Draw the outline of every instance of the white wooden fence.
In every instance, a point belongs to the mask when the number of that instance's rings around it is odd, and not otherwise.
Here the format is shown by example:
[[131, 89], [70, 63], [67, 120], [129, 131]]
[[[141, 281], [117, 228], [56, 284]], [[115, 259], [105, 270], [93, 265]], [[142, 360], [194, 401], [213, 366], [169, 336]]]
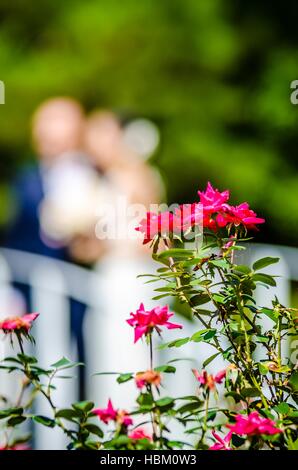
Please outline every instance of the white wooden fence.
[[[36, 339], [36, 353], [41, 364], [46, 367], [64, 356], [76, 361], [76, 353], [70, 333], [70, 297], [82, 302], [87, 306], [84, 335], [87, 352], [86, 368], [87, 382], [87, 396], [99, 406], [105, 406], [108, 398], [111, 397], [116, 406], [129, 408], [133, 403], [136, 391], [134, 386], [130, 383], [119, 386], [113, 376], [93, 376], [95, 372], [112, 371], [131, 372], [148, 368], [148, 356], [146, 348], [142, 342], [133, 345], [133, 332], [124, 320], [136, 309], [142, 300], [147, 305], [152, 305], [152, 284], [144, 285], [142, 280], [135, 277], [141, 273], [153, 272], [155, 267], [146, 259], [106, 259], [93, 271], [37, 255], [6, 249], [0, 249], [0, 318], [21, 313], [23, 309], [22, 301], [11, 288], [12, 281], [23, 283], [30, 287], [33, 310], [41, 313], [33, 328]], [[277, 295], [282, 303], [289, 304], [290, 280], [298, 281], [298, 249], [281, 246], [254, 244], [249, 246], [245, 253], [245, 261], [252, 262], [256, 259], [265, 256], [280, 256], [280, 264], [267, 267], [266, 272], [279, 275], [276, 288], [258, 290], [256, 294], [259, 304], [264, 306], [269, 305], [273, 295]], [[181, 349], [161, 351], [155, 351], [156, 363], [162, 364], [175, 357], [195, 358], [186, 368], [185, 363], [177, 363], [177, 374], [167, 377], [167, 388], [176, 396], [193, 393], [194, 381], [189, 369], [194, 365], [198, 368], [213, 350], [211, 346], [194, 343], [189, 343]], [[65, 449], [65, 437], [59, 432], [38, 425], [38, 430], [35, 434], [35, 446], [39, 449]], [[64, 407], [76, 400], [76, 378], [63, 381], [54, 393], [54, 400], [58, 407]], [[0, 392], [12, 397], [16, 392], [16, 376], [9, 377], [0, 371]], [[174, 337], [188, 336], [198, 329], [198, 324], [179, 318], [184, 327], [183, 333], [165, 332], [163, 339], [166, 341]], [[0, 340], [0, 359], [9, 353], [10, 347], [9, 342]], [[48, 410], [42, 399], [36, 406], [36, 413], [47, 415]], [[224, 364], [214, 360], [209, 370], [216, 370]]]

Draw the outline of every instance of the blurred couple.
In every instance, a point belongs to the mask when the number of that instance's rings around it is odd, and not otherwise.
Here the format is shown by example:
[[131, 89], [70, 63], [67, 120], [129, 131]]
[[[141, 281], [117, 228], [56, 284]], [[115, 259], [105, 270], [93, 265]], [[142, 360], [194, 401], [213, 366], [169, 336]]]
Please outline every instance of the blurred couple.
[[[117, 204], [117, 197], [125, 197], [128, 204], [141, 204], [145, 212], [151, 203], [160, 203], [162, 185], [158, 173], [152, 168], [127, 145], [123, 136], [123, 129], [116, 115], [108, 111], [95, 111], [87, 117], [79, 103], [71, 98], [59, 97], [50, 99], [42, 104], [34, 114], [32, 122], [32, 141], [36, 156], [35, 164], [24, 170], [17, 178], [14, 184], [17, 210], [14, 218], [7, 232], [5, 245], [10, 248], [37, 254], [60, 260], [92, 267], [102, 263], [112, 267], [113, 259], [121, 258], [133, 260], [147, 255], [142, 250], [140, 240], [111, 240], [97, 238], [95, 228], [98, 221], [96, 214], [102, 204]], [[71, 298], [71, 330], [76, 343], [78, 361], [86, 362], [83, 332], [83, 325], [86, 306]], [[79, 396], [83, 400], [85, 393], [84, 375], [81, 371]], [[30, 292], [23, 286], [18, 286], [25, 296], [28, 310], [30, 308]]]

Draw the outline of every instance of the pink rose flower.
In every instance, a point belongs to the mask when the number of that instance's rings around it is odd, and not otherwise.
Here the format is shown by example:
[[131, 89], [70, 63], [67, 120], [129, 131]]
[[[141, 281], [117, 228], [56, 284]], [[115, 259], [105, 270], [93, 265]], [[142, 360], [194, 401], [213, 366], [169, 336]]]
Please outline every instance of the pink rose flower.
[[143, 439], [147, 439], [150, 441], [152, 441], [152, 436], [148, 433], [142, 428], [137, 428], [128, 434], [128, 437], [135, 440]]
[[168, 329], [182, 328], [182, 325], [169, 322], [168, 320], [174, 315], [168, 311], [168, 306], [158, 306], [148, 311], [145, 310], [143, 303], [141, 303], [139, 308], [135, 313], [131, 313], [131, 318], [127, 319], [127, 323], [135, 329], [134, 341], [135, 343], [144, 335], [148, 335], [155, 329], [159, 334], [161, 330], [159, 326], [164, 326]]
[[163, 236], [169, 236], [173, 231], [173, 214], [168, 211], [162, 213], [156, 214], [152, 212], [147, 212], [146, 219], [141, 220], [140, 224], [135, 230], [139, 231], [144, 234], [143, 244], [149, 243], [152, 240], [158, 235]]
[[248, 203], [245, 202], [235, 207], [228, 205], [225, 206], [223, 212], [217, 215], [216, 222], [219, 227], [224, 227], [229, 224], [232, 224], [237, 227], [241, 225], [248, 229], [258, 230], [257, 229], [256, 225], [264, 223], [265, 219], [257, 217], [257, 215], [254, 211], [250, 209]]
[[200, 384], [205, 387], [212, 391], [215, 389], [216, 384], [221, 384], [224, 379], [226, 376], [226, 370], [223, 370], [219, 372], [214, 376], [212, 374], [208, 374], [206, 370], [202, 370], [202, 371], [201, 375], [196, 369], [193, 369], [192, 371], [194, 375]]
[[181, 236], [195, 225], [199, 224], [201, 220], [201, 206], [197, 203], [193, 203], [191, 204], [184, 204], [175, 209], [174, 212], [167, 211], [160, 213], [147, 212], [146, 218], [142, 220], [139, 225], [135, 230], [139, 231], [144, 234], [144, 238], [143, 245], [151, 241], [157, 236], [164, 237], [168, 237], [174, 233]]
[[236, 415], [236, 423], [231, 425], [229, 424], [226, 426], [230, 428], [231, 432], [240, 435], [262, 435], [260, 434], [271, 435], [278, 434], [283, 432], [281, 429], [277, 428], [275, 422], [270, 419], [261, 417], [257, 411], [254, 411], [247, 416], [240, 414]]
[[203, 206], [204, 214], [209, 215], [220, 211], [228, 200], [230, 195], [229, 190], [224, 190], [226, 191], [221, 192], [217, 189], [213, 188], [210, 182], [208, 182], [207, 187], [205, 191], [198, 191], [198, 195], [200, 196], [200, 202]]
[[157, 387], [160, 385], [161, 381], [161, 374], [157, 371], [152, 370], [148, 370], [146, 371], [137, 373], [135, 377], [136, 386], [140, 389], [149, 384], [151, 385], [155, 385]]
[[22, 330], [28, 333], [32, 326], [32, 322], [40, 315], [37, 313], [30, 313], [32, 314], [27, 314], [21, 317], [14, 317], [8, 318], [0, 322], [0, 329], [2, 329], [5, 333], [9, 333], [12, 332], [16, 330]]
[[103, 409], [95, 409], [93, 410], [93, 414], [98, 416], [101, 421], [106, 424], [107, 424], [111, 421], [113, 421], [125, 426], [126, 427], [134, 423], [132, 419], [129, 415], [127, 411], [123, 410], [119, 410], [114, 408], [112, 403], [110, 399], [109, 399], [107, 408]]
[[117, 410], [115, 409], [114, 408], [110, 399], [109, 399], [107, 408], [103, 409], [95, 409], [93, 410], [93, 414], [97, 415], [101, 421], [108, 425], [109, 421], [116, 421], [117, 415]]
[[180, 235], [184, 234], [193, 227], [201, 223], [202, 221], [202, 208], [201, 204], [197, 203], [193, 203], [189, 204], [182, 204], [179, 208], [175, 209], [173, 216], [173, 232]]
[[217, 189], [213, 188], [210, 182], [208, 182], [206, 190], [202, 192], [198, 191], [200, 198], [200, 202], [203, 206], [203, 223], [204, 227], [215, 231], [222, 227], [226, 227], [228, 224], [232, 224], [237, 227], [241, 225], [248, 229], [256, 230], [257, 229], [256, 225], [264, 223], [265, 219], [258, 217], [254, 211], [250, 209], [248, 203], [245, 202], [235, 207], [228, 204], [230, 194], [228, 190], [221, 192]]
[[118, 410], [116, 420], [116, 422], [125, 426], [126, 427], [133, 424], [133, 421], [129, 414], [126, 410]]
[[209, 450], [233, 450], [229, 445], [230, 442], [232, 437], [232, 433], [231, 431], [223, 438], [222, 438], [214, 431], [212, 431], [212, 434], [217, 441], [216, 443], [209, 447]]

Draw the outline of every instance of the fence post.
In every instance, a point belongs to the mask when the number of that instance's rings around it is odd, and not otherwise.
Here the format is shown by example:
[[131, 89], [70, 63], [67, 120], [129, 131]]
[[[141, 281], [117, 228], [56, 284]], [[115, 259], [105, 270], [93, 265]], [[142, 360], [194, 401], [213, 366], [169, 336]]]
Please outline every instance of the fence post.
[[[41, 313], [34, 326], [36, 341], [36, 350], [37, 356], [42, 367], [47, 367], [64, 356], [71, 358], [70, 316], [70, 307], [63, 275], [61, 271], [55, 262], [47, 259], [39, 262], [33, 269], [29, 276], [29, 284], [31, 287], [31, 295], [33, 310]], [[64, 449], [67, 442], [66, 436], [60, 430], [47, 428], [41, 425], [37, 425], [35, 436], [36, 441], [35, 444], [36, 449]], [[57, 390], [53, 390], [53, 400], [57, 407], [68, 407], [72, 402], [76, 400], [76, 387], [73, 379], [57, 379], [58, 385]], [[43, 397], [38, 397], [36, 405], [36, 413], [42, 415], [48, 415], [50, 408]], [[76, 374], [74, 370], [71, 373], [66, 375]]]

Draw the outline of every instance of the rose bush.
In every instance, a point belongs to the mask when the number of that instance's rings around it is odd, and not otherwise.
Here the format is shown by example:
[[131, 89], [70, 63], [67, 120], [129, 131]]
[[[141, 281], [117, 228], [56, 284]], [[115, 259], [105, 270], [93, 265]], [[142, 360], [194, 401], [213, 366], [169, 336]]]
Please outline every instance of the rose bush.
[[[5, 442], [1, 443], [2, 450], [27, 448], [29, 437], [20, 435], [17, 430], [24, 421], [31, 420], [44, 426], [60, 427], [69, 438], [68, 449], [169, 449], [186, 448], [218, 450], [251, 449], [298, 449], [298, 370], [287, 355], [282, 353], [282, 343], [297, 333], [297, 310], [286, 307], [275, 297], [270, 308], [257, 305], [253, 295], [257, 285], [267, 287], [276, 286], [275, 278], [261, 271], [268, 266], [279, 261], [275, 258], [266, 257], [249, 266], [237, 263], [236, 252], [243, 249], [249, 230], [256, 231], [258, 225], [265, 222], [245, 202], [235, 207], [229, 204], [229, 191], [220, 192], [209, 183], [206, 190], [198, 192], [200, 200], [176, 210], [157, 214], [149, 213], [136, 229], [144, 234], [144, 243], [151, 243], [153, 259], [162, 265], [154, 275], [150, 274], [150, 282], [158, 282], [156, 300], [171, 296], [188, 305], [200, 328], [190, 337], [177, 337], [160, 347], [176, 349], [190, 342], [206, 343], [214, 348], [214, 353], [204, 361], [202, 370], [185, 368], [185, 374], [194, 374], [193, 396], [171, 397], [161, 392], [165, 374], [175, 374], [175, 360], [157, 367], [154, 360], [155, 338], [162, 335], [163, 328], [180, 330], [182, 325], [169, 321], [173, 315], [166, 304], [147, 310], [143, 304], [126, 320], [134, 333], [134, 341], [145, 340], [148, 345], [148, 370], [118, 374], [117, 381], [120, 385], [133, 380], [138, 393], [135, 408], [129, 411], [119, 409], [109, 400], [106, 408], [98, 408], [90, 401], [74, 403], [67, 409], [57, 409], [52, 399], [53, 381], [61, 371], [80, 365], [63, 358], [46, 369], [40, 367], [36, 358], [24, 354], [23, 340], [33, 340], [29, 330], [37, 314], [4, 320], [0, 325], [4, 333], [19, 350], [15, 356], [5, 358], [0, 367], [8, 372], [17, 371], [23, 375], [21, 390], [15, 403], [11, 403], [9, 397], [2, 397], [0, 416], [5, 428]], [[32, 400], [40, 393], [52, 408], [52, 417], [32, 415]], [[203, 236], [203, 243], [189, 250], [184, 247], [185, 235], [193, 231], [194, 237]], [[176, 420], [184, 427], [185, 439], [179, 440], [171, 433], [171, 424]], [[226, 366], [213, 375], [207, 369], [216, 357], [221, 357]], [[204, 230], [203, 235], [195, 231], [199, 222], [201, 213]], [[271, 328], [264, 328], [264, 317], [270, 318]]]

